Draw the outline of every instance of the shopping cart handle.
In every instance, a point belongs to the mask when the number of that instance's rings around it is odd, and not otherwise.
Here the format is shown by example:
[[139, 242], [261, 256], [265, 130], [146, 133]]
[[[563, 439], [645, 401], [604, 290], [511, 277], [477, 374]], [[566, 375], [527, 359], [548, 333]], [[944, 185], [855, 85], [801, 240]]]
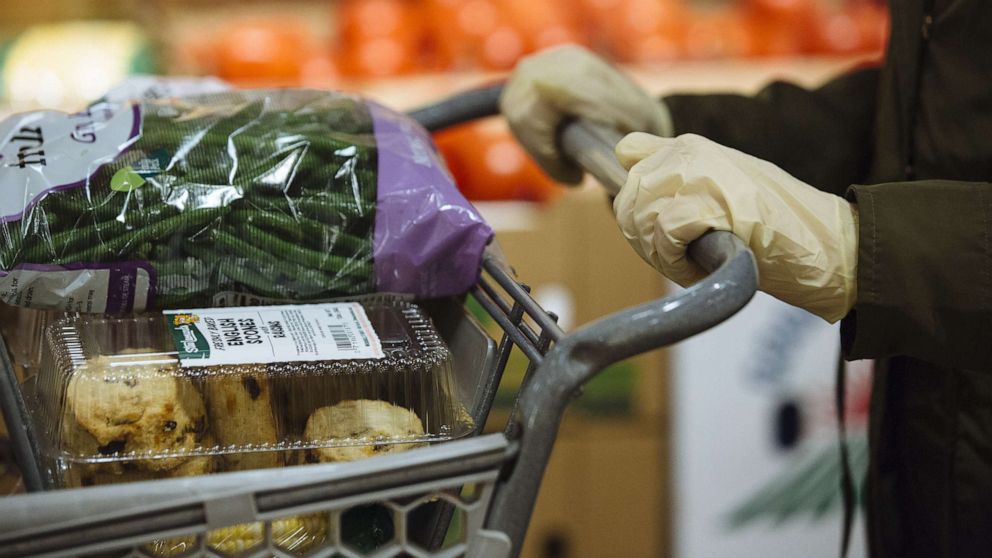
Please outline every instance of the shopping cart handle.
[[[757, 290], [758, 276], [753, 255], [740, 239], [729, 232], [712, 231], [689, 244], [688, 251], [691, 258], [710, 273], [705, 279], [688, 289], [602, 318], [563, 337], [547, 355], [518, 399], [520, 447], [517, 463], [505, 486], [498, 492], [486, 527], [507, 533], [515, 543], [511, 556], [518, 556], [530, 515], [512, 506], [514, 502], [531, 501], [538, 488], [565, 409], [572, 394], [589, 380], [615, 362], [684, 340], [719, 324], [735, 314], [748, 303]], [[562, 150], [580, 166], [594, 176], [611, 192], [618, 192], [628, 175], [613, 153], [619, 134], [612, 130], [577, 120], [564, 124], [559, 140]]]
[[[578, 165], [597, 179], [610, 194], [616, 195], [626, 182], [627, 172], [617, 159], [614, 152], [614, 147], [622, 137], [616, 130], [590, 122], [576, 119], [566, 122], [562, 127], [559, 138], [562, 151]], [[704, 235], [689, 245], [687, 250], [691, 259], [708, 272], [714, 272], [734, 255], [748, 250], [736, 236], [728, 233], [712, 232]]]
[[435, 132], [450, 127], [487, 117], [499, 115], [499, 100], [504, 84], [500, 82], [461, 92], [439, 101], [408, 112], [408, 116], [415, 120], [428, 131]]
[[[593, 176], [613, 195], [617, 194], [626, 180], [627, 172], [619, 163], [614, 154], [614, 147], [621, 137], [617, 130], [581, 120], [572, 120], [563, 125], [559, 137], [562, 151]], [[503, 90], [503, 83], [498, 82], [459, 93], [437, 102], [412, 111], [407, 114], [428, 130], [433, 132], [474, 120], [499, 114], [499, 99]], [[688, 251], [690, 258], [710, 273], [715, 271], [734, 254], [747, 249], [736, 238], [726, 234], [710, 233], [689, 244]]]

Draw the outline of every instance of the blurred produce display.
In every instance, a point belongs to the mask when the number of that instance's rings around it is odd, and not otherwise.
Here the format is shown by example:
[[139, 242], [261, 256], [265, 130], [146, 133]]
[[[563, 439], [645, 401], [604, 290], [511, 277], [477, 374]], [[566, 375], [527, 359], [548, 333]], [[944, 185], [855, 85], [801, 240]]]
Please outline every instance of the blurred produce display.
[[583, 44], [619, 63], [648, 64], [683, 59], [882, 53], [888, 25], [884, 4], [874, 0], [742, 0], [716, 3], [675, 0], [339, 0], [329, 3], [331, 36], [322, 44], [303, 23], [286, 17], [233, 22], [207, 39], [210, 54], [197, 58], [201, 62], [213, 62], [199, 69], [236, 82], [276, 81], [297, 84], [306, 80], [306, 67], [324, 55], [322, 66], [327, 78], [364, 80], [429, 72], [456, 71], [508, 71], [524, 55], [558, 44], [573, 43]]
[[[619, 64], [646, 67], [677, 61], [812, 56], [881, 56], [889, 28], [883, 0], [283, 0], [152, 0], [140, 3], [120, 3], [119, 13], [107, 8], [85, 17], [118, 17], [135, 23], [103, 21], [49, 24], [17, 29], [5, 42], [0, 35], [0, 111], [55, 107], [72, 110], [97, 97], [126, 75], [154, 71], [187, 75], [215, 75], [240, 87], [304, 87], [369, 91], [386, 86], [410, 88], [409, 76], [427, 76], [445, 94], [444, 76], [455, 73], [507, 74], [522, 56], [559, 44], [580, 43]], [[516, 145], [502, 123], [475, 123], [436, 137], [454, 176], [469, 198], [479, 200], [518, 199], [545, 201], [555, 196], [555, 187]]]
[[505, 122], [497, 118], [493, 118], [462, 125], [436, 133], [434, 139], [462, 193], [469, 199], [479, 201], [518, 200], [544, 202], [551, 200], [561, 191], [561, 187], [544, 174], [512, 136]]
[[87, 21], [38, 25], [20, 32], [5, 43], [0, 44], [0, 100], [15, 110], [26, 110], [44, 107], [79, 107], [97, 98], [126, 76], [137, 73], [152, 73], [156, 68], [151, 44], [144, 30], [133, 22]]

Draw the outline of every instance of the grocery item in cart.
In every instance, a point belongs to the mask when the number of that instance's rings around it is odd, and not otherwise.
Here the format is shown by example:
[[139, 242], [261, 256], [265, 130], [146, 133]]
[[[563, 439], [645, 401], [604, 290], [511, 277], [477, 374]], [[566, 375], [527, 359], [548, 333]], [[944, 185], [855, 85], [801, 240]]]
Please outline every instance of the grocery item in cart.
[[[394, 298], [378, 297], [362, 302], [184, 310], [124, 318], [73, 315], [51, 324], [46, 333], [46, 353], [38, 376], [33, 405], [42, 452], [49, 460], [54, 484], [75, 486], [111, 482], [115, 474], [121, 482], [230, 470], [276, 467], [299, 459], [299, 454], [336, 448], [353, 458], [392, 451], [396, 443], [406, 447], [468, 435], [473, 424], [461, 403], [453, 397], [451, 354], [420, 307]], [[342, 422], [332, 428], [325, 424], [328, 416]]]
[[[313, 412], [307, 422], [304, 434], [305, 440], [314, 441], [329, 438], [351, 439], [365, 437], [377, 439], [412, 438], [423, 436], [424, 432], [420, 418], [411, 410], [379, 400], [348, 400], [332, 406], [322, 407]], [[405, 451], [420, 444], [373, 444], [371, 445], [315, 448], [307, 451], [307, 462], [347, 462], [374, 456], [378, 454]]]
[[[397, 435], [424, 434], [420, 418], [410, 410], [383, 401], [360, 400], [346, 401], [330, 407], [322, 407], [313, 412], [307, 423], [305, 439], [318, 440], [330, 437], [353, 438], [360, 432], [365, 432], [364, 436], [381, 438]], [[395, 529], [392, 516], [388, 508], [378, 504], [370, 504], [352, 509], [341, 518], [341, 539], [351, 546], [365, 553], [371, 552], [391, 540]], [[276, 546], [302, 554], [325, 541], [331, 528], [328, 516], [322, 513], [315, 513], [271, 521], [271, 538]], [[205, 545], [228, 555], [239, 555], [245, 550], [261, 544], [265, 537], [265, 522], [257, 522], [237, 525], [207, 532]], [[307, 462], [342, 462], [358, 460], [384, 453], [394, 453], [408, 450], [423, 444], [371, 444], [364, 446], [352, 446], [315, 449], [307, 451]], [[155, 557], [182, 555], [198, 547], [196, 537], [156, 540], [144, 549]], [[248, 455], [272, 455], [265, 453]]]
[[0, 298], [12, 305], [77, 312], [118, 314], [152, 309], [321, 300], [380, 291], [434, 297], [464, 293], [477, 279], [483, 249], [493, 233], [456, 189], [427, 133], [409, 118], [360, 97], [314, 90], [231, 90], [184, 97], [145, 98], [136, 104], [104, 99], [75, 114], [44, 111], [14, 115], [0, 123]]
[[[304, 555], [315, 546], [320, 544], [328, 537], [329, 523], [326, 514], [315, 513], [275, 520], [271, 521], [271, 539], [275, 545], [296, 555]], [[241, 556], [265, 540], [265, 523], [257, 522], [235, 525], [206, 532], [206, 547], [225, 556]], [[155, 540], [143, 547], [144, 552], [155, 558], [164, 558], [176, 556], [189, 556], [191, 552], [199, 548], [199, 541], [195, 535], [168, 539]], [[373, 525], [361, 525], [360, 529], [371, 529]]]
[[[269, 380], [264, 372], [242, 376], [221, 376], [206, 384], [205, 388], [211, 422], [211, 429], [219, 443], [224, 446], [271, 446], [279, 443], [278, 424]], [[222, 457], [226, 470], [247, 470], [277, 467], [283, 464], [283, 455], [278, 452], [225, 453]]]
[[0, 331], [2, 335], [18, 381], [23, 381], [29, 376], [35, 373], [41, 360], [44, 332], [45, 327], [65, 313], [61, 312], [31, 309], [11, 306], [0, 303]]

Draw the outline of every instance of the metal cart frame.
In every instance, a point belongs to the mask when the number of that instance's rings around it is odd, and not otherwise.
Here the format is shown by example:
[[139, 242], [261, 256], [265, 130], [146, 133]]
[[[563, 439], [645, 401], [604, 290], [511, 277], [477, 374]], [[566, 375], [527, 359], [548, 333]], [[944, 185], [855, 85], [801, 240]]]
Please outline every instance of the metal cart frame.
[[[206, 532], [220, 527], [317, 512], [326, 513], [330, 524], [325, 540], [307, 551], [306, 556], [358, 556], [363, 554], [341, 539], [340, 518], [354, 507], [375, 502], [390, 509], [394, 520], [394, 539], [369, 555], [504, 558], [519, 555], [539, 488], [566, 406], [588, 380], [615, 362], [683, 340], [728, 319], [748, 302], [757, 288], [757, 273], [752, 254], [730, 233], [709, 233], [690, 246], [690, 256], [712, 273], [706, 280], [675, 295], [621, 311], [565, 335], [553, 315], [540, 307], [495, 249], [485, 252], [482, 277], [470, 293], [504, 331], [499, 342], [489, 337], [466, 311], [460, 299], [430, 301], [426, 307], [455, 355], [458, 395], [472, 414], [478, 429], [474, 437], [352, 463], [311, 465], [26, 494], [0, 499], [0, 556], [154, 556], [141, 546], [157, 539], [194, 535], [195, 541], [183, 555], [223, 556], [205, 544]], [[611, 153], [616, 134], [578, 121], [563, 128], [562, 149], [615, 192], [627, 175]], [[22, 398], [4, 346], [0, 350], [0, 402], [29, 488], [43, 483]], [[431, 130], [496, 113], [499, 85], [463, 94], [411, 114]], [[512, 348], [519, 347], [530, 363], [504, 433], [481, 434]], [[263, 538], [250, 556], [299, 556], [271, 541], [271, 526], [266, 524]], [[457, 514], [461, 535], [444, 539], [450, 521]]]

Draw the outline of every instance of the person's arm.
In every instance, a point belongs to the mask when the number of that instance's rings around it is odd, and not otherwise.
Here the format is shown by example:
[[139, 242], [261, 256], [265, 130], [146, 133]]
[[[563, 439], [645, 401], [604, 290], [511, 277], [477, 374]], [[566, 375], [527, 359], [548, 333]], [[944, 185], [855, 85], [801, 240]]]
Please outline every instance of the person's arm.
[[847, 198], [856, 202], [859, 210], [858, 291], [854, 309], [842, 322], [842, 342], [847, 358], [854, 359], [905, 355], [941, 365], [969, 368], [989, 368], [992, 364], [992, 184], [930, 180], [851, 187]]
[[988, 369], [992, 364], [992, 183], [939, 180], [913, 181], [850, 187], [846, 199], [808, 185], [773, 164], [691, 133], [669, 139], [636, 132], [625, 137], [615, 149], [619, 160], [630, 172], [613, 205], [621, 231], [633, 247], [648, 263], [679, 284], [687, 287], [706, 275], [686, 255], [686, 246], [710, 230], [732, 231], [751, 249], [756, 261], [760, 290], [832, 322], [842, 320], [843, 349], [849, 359], [909, 356], [944, 366]]
[[575, 116], [613, 127], [622, 133], [639, 131], [667, 137], [691, 132], [775, 163], [802, 180], [840, 196], [849, 184], [863, 181], [872, 157], [878, 71], [877, 67], [850, 71], [817, 88], [808, 90], [790, 83], [775, 82], [753, 96], [729, 94], [671, 95], [660, 100], [649, 95], [628, 77], [588, 50], [574, 45], [550, 49], [522, 59], [511, 76], [500, 99], [500, 108], [515, 136], [548, 175], [564, 183], [578, 183], [584, 173], [558, 151], [557, 131], [564, 118]]
[[842, 195], [850, 184], [864, 181], [872, 156], [876, 101], [879, 70], [875, 68], [864, 68], [846, 73], [815, 89], [806, 89], [787, 82], [773, 82], [753, 96], [729, 94], [677, 94], [664, 97], [663, 101], [670, 111], [674, 135], [692, 133], [707, 137], [718, 143], [774, 163], [799, 179], [824, 191]]

